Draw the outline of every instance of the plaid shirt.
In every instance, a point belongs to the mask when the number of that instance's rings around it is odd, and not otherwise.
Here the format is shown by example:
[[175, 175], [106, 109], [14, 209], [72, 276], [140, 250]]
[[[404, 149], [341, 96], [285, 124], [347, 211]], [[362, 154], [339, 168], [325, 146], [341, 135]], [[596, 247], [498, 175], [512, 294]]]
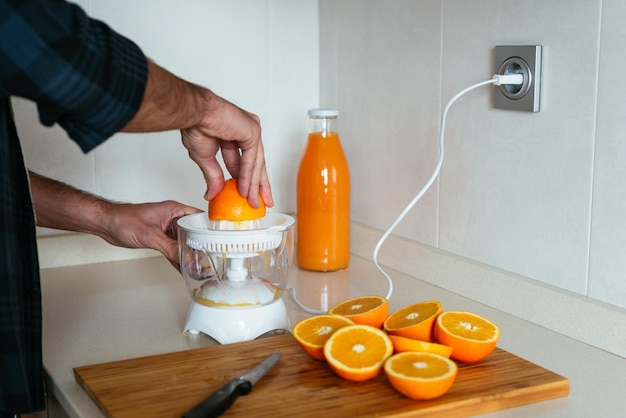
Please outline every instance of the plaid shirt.
[[135, 114], [140, 107], [147, 79], [147, 64], [145, 56], [135, 44], [113, 31], [104, 23], [91, 19], [78, 7], [62, 0], [0, 0], [0, 417], [44, 409], [41, 344], [41, 299], [33, 206], [30, 197], [28, 179], [10, 104], [10, 96], [20, 96], [36, 102], [41, 123], [48, 126], [59, 123], [84, 152], [91, 150], [123, 127]]

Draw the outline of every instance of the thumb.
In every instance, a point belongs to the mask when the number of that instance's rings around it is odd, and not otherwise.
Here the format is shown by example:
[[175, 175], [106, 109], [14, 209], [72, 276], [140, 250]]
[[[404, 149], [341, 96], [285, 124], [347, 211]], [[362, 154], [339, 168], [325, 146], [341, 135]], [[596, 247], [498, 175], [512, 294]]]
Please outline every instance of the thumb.
[[164, 237], [163, 241], [159, 244], [159, 250], [178, 271], [180, 266], [179, 263], [179, 255], [178, 242], [168, 237]]
[[159, 231], [161, 232], [154, 234], [151, 238], [151, 242], [145, 247], [151, 248], [159, 252], [166, 257], [171, 264], [177, 269], [179, 269], [179, 257], [178, 242], [176, 238], [168, 235], [167, 232]]

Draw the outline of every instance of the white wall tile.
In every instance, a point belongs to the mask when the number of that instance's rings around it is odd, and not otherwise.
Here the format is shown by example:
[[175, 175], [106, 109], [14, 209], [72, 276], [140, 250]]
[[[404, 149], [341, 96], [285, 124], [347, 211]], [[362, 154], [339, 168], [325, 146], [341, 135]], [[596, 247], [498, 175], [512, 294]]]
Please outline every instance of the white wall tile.
[[69, 139], [65, 131], [58, 126], [46, 127], [40, 124], [36, 104], [21, 98], [13, 98], [12, 102], [17, 129], [19, 134], [27, 167], [36, 172], [48, 175], [65, 182], [70, 182], [80, 188], [91, 192], [95, 192], [94, 163], [93, 153], [83, 154], [78, 145]]
[[308, 122], [307, 109], [319, 106], [320, 84], [319, 45], [319, 17], [317, 0], [300, 0], [296, 2], [289, 0], [271, 0], [269, 4], [269, 69], [268, 80], [271, 91], [267, 97], [269, 109], [263, 121], [264, 143], [268, 170], [276, 203], [274, 210], [286, 213], [295, 213], [295, 195], [297, 167], [307, 138]]
[[[428, 179], [435, 164], [437, 152], [437, 122], [440, 103], [439, 98], [441, 8], [439, 0], [427, 1], [397, 1], [393, 2], [359, 1], [324, 2], [322, 20], [324, 29], [335, 34], [335, 38], [321, 45], [320, 55], [322, 80], [337, 88], [323, 88], [322, 104], [339, 107], [339, 133], [350, 165], [352, 185], [352, 214], [353, 220], [386, 229]], [[406, 218], [396, 232], [400, 235], [410, 237], [431, 244], [436, 244], [437, 212], [436, 194], [433, 189], [415, 208], [412, 216]]]
[[600, 53], [600, 75], [598, 87], [598, 109], [593, 196], [591, 255], [589, 278], [589, 296], [626, 308], [626, 218], [626, 163], [626, 104], [624, 98], [626, 94], [626, 88], [620, 80], [622, 71], [626, 65], [626, 30], [624, 23], [626, 16], [626, 5], [623, 1], [611, 0], [604, 0], [602, 4], [602, 41]]
[[[599, 30], [600, 2], [553, 1], [549, 3], [538, 0], [525, 2], [484, 0], [472, 2], [453, 0], [444, 2], [443, 61], [442, 67], [443, 93], [445, 100], [464, 87], [489, 78], [493, 73], [493, 48], [497, 45], [543, 44], [544, 63], [542, 73], [541, 111], [536, 114], [492, 109], [492, 87], [472, 92], [459, 100], [450, 113], [446, 142], [447, 157], [441, 177], [440, 200], [440, 248], [582, 294], [586, 293], [593, 147]], [[575, 72], [570, 67], [574, 61], [578, 65]]]

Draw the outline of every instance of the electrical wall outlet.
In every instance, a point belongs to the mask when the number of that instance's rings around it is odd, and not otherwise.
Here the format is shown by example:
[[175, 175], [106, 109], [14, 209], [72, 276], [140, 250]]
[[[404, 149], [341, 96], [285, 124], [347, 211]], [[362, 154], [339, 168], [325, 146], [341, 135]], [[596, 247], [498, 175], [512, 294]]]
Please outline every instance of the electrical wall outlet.
[[495, 51], [495, 73], [503, 75], [510, 74], [522, 74], [524, 77], [524, 82], [520, 85], [502, 85], [494, 87], [494, 107], [500, 109], [514, 110], [534, 112], [539, 112], [540, 108], [540, 99], [542, 48], [539, 44], [531, 46], [496, 46]]

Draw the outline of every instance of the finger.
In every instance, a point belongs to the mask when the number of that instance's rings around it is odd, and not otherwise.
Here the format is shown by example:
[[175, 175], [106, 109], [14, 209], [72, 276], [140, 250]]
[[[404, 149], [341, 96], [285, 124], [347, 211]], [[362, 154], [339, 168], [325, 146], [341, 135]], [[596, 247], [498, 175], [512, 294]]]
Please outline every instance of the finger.
[[262, 169], [264, 165], [263, 152], [262, 144], [259, 144], [258, 151], [255, 164], [252, 171], [249, 185], [248, 194], [248, 202], [251, 206], [255, 208], [260, 206], [259, 189], [259, 184], [261, 180], [262, 173]]
[[[147, 225], [151, 231], [145, 234], [142, 234], [141, 239], [138, 240], [138, 245], [132, 248], [151, 248], [161, 253], [172, 263], [178, 263], [178, 244], [177, 240], [170, 236], [171, 230], [171, 224], [176, 220], [172, 219], [169, 225], [161, 225], [159, 226], [160, 222], [156, 221]], [[154, 209], [158, 210], [159, 208]]]
[[258, 184], [254, 182], [252, 182], [249, 187], [247, 200], [251, 207], [256, 208], [260, 207], [259, 188]]
[[187, 215], [204, 212], [202, 210], [195, 207], [183, 205], [176, 203], [176, 206], [172, 213], [170, 223], [165, 232], [168, 237], [176, 241], [178, 237], [178, 220], [183, 217]]
[[267, 207], [274, 207], [274, 202], [271, 189], [269, 178], [267, 171], [265, 162], [263, 144], [259, 144], [259, 152], [257, 156], [257, 161], [254, 172], [252, 185], [257, 187], [255, 194], [259, 194]]
[[182, 205], [179, 210], [178, 209], [175, 213], [176, 219], [180, 218], [180, 217], [196, 213], [200, 213], [204, 211], [203, 210], [192, 206]]
[[178, 219], [187, 215], [203, 212], [198, 208], [181, 204], [173, 201], [168, 201], [161, 204], [164, 209], [169, 206], [169, 225], [164, 229], [163, 234], [157, 234], [155, 242], [156, 249], [162, 253], [175, 268], [179, 269], [179, 255], [177, 227]]
[[217, 161], [213, 159], [204, 164], [204, 166], [200, 166], [204, 176], [207, 187], [206, 192], [204, 196], [205, 200], [209, 201], [213, 199], [222, 189], [224, 185], [225, 180], [224, 175], [222, 169]]
[[210, 200], [222, 189], [224, 182], [224, 175], [221, 167], [215, 157], [220, 148], [220, 141], [214, 138], [198, 136], [200, 131], [191, 129], [181, 130], [181, 139], [183, 144], [188, 151], [190, 157], [199, 167], [203, 174], [207, 187], [204, 197], [206, 200]]
[[[255, 208], [260, 207], [259, 195], [259, 183], [261, 176], [258, 163], [260, 160], [262, 165], [264, 164], [262, 146], [259, 144], [249, 149], [242, 151], [240, 168], [239, 173], [239, 192], [242, 197], [246, 197], [251, 206]], [[258, 157], [260, 153], [261, 158]]]
[[164, 255], [171, 265], [180, 273], [180, 261], [179, 254], [178, 241], [169, 238], [165, 238], [160, 241], [157, 249], [160, 253]]
[[239, 149], [235, 143], [224, 143], [222, 147], [222, 155], [226, 168], [233, 178], [239, 178], [240, 170], [241, 153]]
[[251, 148], [242, 151], [239, 169], [239, 173], [238, 177], [239, 181], [239, 190], [242, 197], [250, 197], [249, 192], [250, 187], [254, 180], [254, 171], [256, 164], [259, 149], [258, 145]]
[[172, 265], [179, 265], [179, 258], [178, 243], [176, 240], [168, 239], [164, 242], [164, 246], [161, 252], [162, 252]]
[[259, 192], [264, 202], [267, 207], [274, 207], [274, 202], [270, 184], [268, 176], [266, 171], [264, 169], [261, 180], [259, 184]]

